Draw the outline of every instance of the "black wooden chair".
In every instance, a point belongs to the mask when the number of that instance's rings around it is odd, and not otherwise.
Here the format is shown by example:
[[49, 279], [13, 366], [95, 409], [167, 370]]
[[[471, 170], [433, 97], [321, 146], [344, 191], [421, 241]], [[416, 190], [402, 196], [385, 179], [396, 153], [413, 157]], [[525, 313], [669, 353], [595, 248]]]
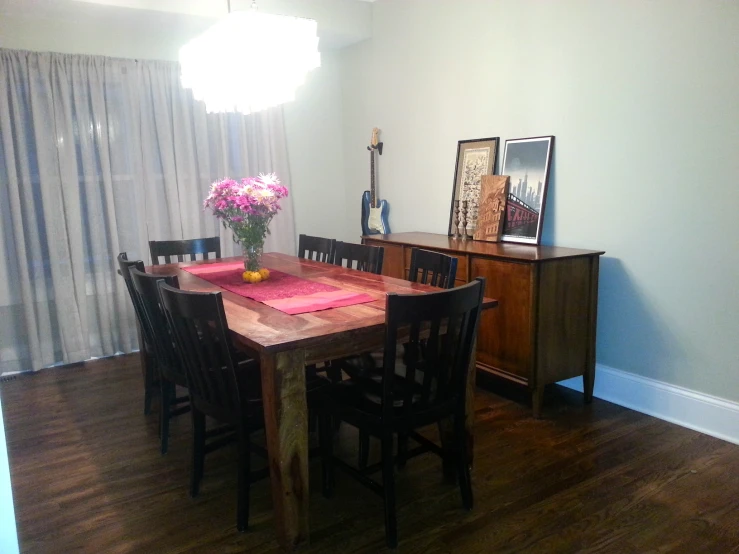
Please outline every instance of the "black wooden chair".
[[344, 266], [348, 268], [378, 274], [382, 273], [384, 253], [384, 247], [355, 244], [337, 241], [334, 248], [334, 253], [333, 264], [340, 266]]
[[416, 248], [412, 248], [411, 253], [411, 260], [408, 280], [412, 282], [417, 282], [446, 289], [453, 288], [455, 284], [457, 265], [458, 261], [456, 257], [446, 255], [436, 252]]
[[298, 254], [298, 258], [317, 261], [327, 263], [333, 263], [334, 256], [335, 240], [326, 238], [310, 236], [303, 234], [299, 235]]
[[190, 410], [188, 396], [176, 397], [177, 387], [187, 388], [188, 384], [186, 374], [160, 303], [158, 283], [163, 282], [175, 288], [179, 287], [177, 275], [163, 275], [146, 273], [134, 268], [130, 272], [135, 293], [144, 310], [146, 322], [153, 344], [159, 370], [160, 388], [160, 446], [162, 455], [168, 452], [169, 427], [171, 418], [186, 413]]
[[[185, 292], [161, 282], [159, 289], [163, 308], [181, 354], [189, 384], [193, 433], [192, 463], [190, 492], [192, 496], [197, 496], [203, 475], [205, 454], [222, 444], [224, 437], [209, 441], [210, 437], [218, 436], [218, 431], [206, 433], [206, 416], [235, 428], [238, 445], [238, 486], [237, 527], [241, 532], [248, 528], [250, 484], [269, 475], [269, 467], [252, 472], [250, 459], [251, 451], [266, 456], [265, 449], [251, 442], [251, 434], [264, 427], [259, 366], [256, 360], [239, 361], [230, 339], [221, 293]], [[307, 381], [309, 407], [314, 401], [315, 393], [328, 382], [324, 378]]]
[[[439, 253], [413, 248], [411, 252], [411, 265], [409, 273], [409, 281], [445, 288], [453, 288], [456, 276], [457, 258]], [[349, 358], [343, 360], [338, 364], [344, 372], [352, 378], [369, 378], [381, 371], [383, 352], [378, 352]], [[369, 455], [369, 434], [360, 431], [359, 462], [360, 468], [366, 467]], [[403, 467], [405, 462], [404, 453], [407, 449], [408, 439], [400, 435], [398, 441], [399, 456], [398, 461], [399, 467]], [[405, 350], [404, 345], [401, 351], [395, 350], [401, 359]], [[400, 375], [404, 374], [404, 368], [400, 367]]]
[[[212, 258], [216, 259], [221, 258], [221, 252], [220, 237], [213, 237], [184, 240], [158, 241], [149, 241], [149, 247], [153, 265], [161, 265], [160, 258], [164, 258], [166, 264], [187, 261], [195, 261], [197, 255], [202, 255], [202, 259], [208, 260], [210, 254], [214, 254]], [[189, 255], [189, 260], [184, 259]]]
[[144, 329], [142, 318], [145, 317], [142, 307], [134, 290], [130, 274], [130, 269], [135, 268], [143, 272], [144, 268], [143, 260], [128, 260], [126, 252], [122, 252], [117, 257], [119, 269], [117, 273], [123, 277], [134, 309], [139, 337], [139, 346], [141, 354], [144, 383], [144, 414], [148, 415], [151, 411], [152, 398], [158, 390], [158, 380], [155, 354], [152, 337], [148, 334], [148, 329]]
[[[323, 493], [327, 498], [333, 495], [335, 467], [344, 470], [384, 498], [386, 541], [389, 548], [397, 547], [397, 534], [393, 445], [395, 435], [408, 436], [420, 445], [406, 454], [409, 458], [425, 452], [434, 452], [456, 467], [464, 508], [472, 509], [473, 499], [467, 452], [467, 439], [465, 425], [467, 379], [472, 351], [479, 324], [485, 282], [482, 277], [471, 283], [454, 289], [434, 293], [407, 295], [388, 294], [386, 305], [386, 334], [382, 373], [372, 380], [346, 380], [322, 389], [320, 434], [323, 463]], [[333, 456], [334, 421], [338, 418], [381, 440], [382, 462], [359, 470]], [[439, 423], [448, 419], [452, 420], [454, 431], [453, 443], [442, 448], [415, 432], [419, 428]], [[406, 344], [405, 376], [396, 373], [396, 349], [398, 343]], [[371, 479], [370, 474], [382, 470], [382, 485]]]

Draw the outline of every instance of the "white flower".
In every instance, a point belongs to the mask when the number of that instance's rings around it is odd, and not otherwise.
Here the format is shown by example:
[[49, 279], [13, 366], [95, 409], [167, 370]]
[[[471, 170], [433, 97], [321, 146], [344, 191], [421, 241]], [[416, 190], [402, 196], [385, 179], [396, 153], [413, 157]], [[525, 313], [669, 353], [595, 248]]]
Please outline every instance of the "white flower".
[[275, 173], [271, 173], [267, 174], [259, 173], [259, 179], [266, 185], [276, 185], [281, 184]]

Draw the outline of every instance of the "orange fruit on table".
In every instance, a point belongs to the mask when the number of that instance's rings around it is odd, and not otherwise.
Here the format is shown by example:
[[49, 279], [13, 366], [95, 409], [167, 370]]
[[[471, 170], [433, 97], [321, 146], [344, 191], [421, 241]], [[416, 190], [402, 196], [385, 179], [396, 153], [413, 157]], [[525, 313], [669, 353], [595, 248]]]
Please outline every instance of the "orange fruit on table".
[[263, 280], [259, 272], [250, 271], [246, 271], [242, 273], [242, 280], [245, 282], [255, 284]]
[[269, 278], [270, 274], [269, 270], [265, 268], [261, 268], [258, 273], [260, 274], [261, 278], [262, 281], [266, 280]]

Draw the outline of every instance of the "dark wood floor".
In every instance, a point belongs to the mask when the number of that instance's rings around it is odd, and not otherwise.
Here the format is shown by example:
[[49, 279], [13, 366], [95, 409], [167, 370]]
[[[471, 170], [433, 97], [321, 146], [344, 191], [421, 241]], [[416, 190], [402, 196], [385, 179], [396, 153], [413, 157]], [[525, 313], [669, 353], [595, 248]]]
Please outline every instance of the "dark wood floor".
[[[429, 454], [412, 460], [398, 478], [400, 552], [442, 553], [540, 552], [669, 552], [716, 553], [739, 552], [739, 447], [602, 401], [583, 407], [580, 394], [556, 387], [547, 394], [545, 420], [534, 420], [521, 397], [506, 398], [482, 391], [477, 395], [476, 456], [474, 471], [475, 509], [464, 513], [456, 487], [442, 481], [439, 459]], [[273, 530], [269, 483], [266, 479], [253, 486], [251, 530], [243, 535], [235, 531], [235, 450], [224, 449], [208, 460], [201, 495], [193, 501], [187, 494], [190, 423], [187, 415], [173, 424], [169, 455], [159, 456], [155, 415], [143, 417], [141, 379], [137, 357], [128, 356], [19, 377], [0, 383], [4, 411], [21, 552], [50, 553], [279, 552]], [[384, 549], [382, 508], [380, 499], [343, 474], [337, 474], [337, 496], [329, 502], [320, 495], [320, 465], [311, 463], [311, 545], [305, 552], [375, 552]], [[342, 426], [339, 450], [353, 458], [357, 440], [350, 427]]]

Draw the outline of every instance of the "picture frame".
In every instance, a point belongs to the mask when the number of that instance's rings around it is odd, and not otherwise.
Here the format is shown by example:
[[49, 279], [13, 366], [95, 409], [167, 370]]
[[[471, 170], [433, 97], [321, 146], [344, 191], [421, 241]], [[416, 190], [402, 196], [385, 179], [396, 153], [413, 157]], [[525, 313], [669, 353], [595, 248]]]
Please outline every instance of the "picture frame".
[[510, 176], [510, 188], [506, 210], [506, 218], [501, 241], [529, 244], [540, 244], [555, 137], [550, 135], [506, 140], [500, 174]]
[[[458, 141], [455, 169], [448, 227], [448, 236], [454, 236], [453, 223], [456, 219], [455, 208], [455, 201], [468, 200], [470, 213], [476, 219], [480, 196], [480, 180], [482, 175], [494, 175], [497, 164], [500, 137], [489, 137], [491, 138], [471, 139]], [[466, 235], [471, 239], [475, 229], [474, 225], [471, 227], [467, 224]]]

